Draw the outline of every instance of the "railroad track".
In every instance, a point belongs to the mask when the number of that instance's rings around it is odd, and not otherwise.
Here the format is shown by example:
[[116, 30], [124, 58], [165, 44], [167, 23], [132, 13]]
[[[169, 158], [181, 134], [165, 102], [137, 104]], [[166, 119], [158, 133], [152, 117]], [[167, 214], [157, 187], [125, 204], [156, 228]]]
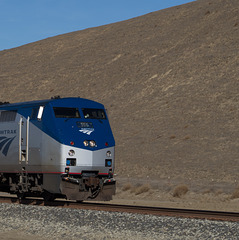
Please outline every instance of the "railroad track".
[[180, 217], [186, 218], [203, 219], [225, 221], [239, 221], [239, 212], [226, 212], [218, 211], [196, 210], [188, 209], [168, 208], [152, 207], [129, 205], [112, 204], [106, 203], [84, 202], [79, 203], [79, 202], [63, 200], [56, 200], [52, 202], [44, 202], [44, 200], [39, 198], [27, 198], [23, 200], [19, 200], [17, 197], [9, 196], [0, 196], [0, 203], [10, 203], [31, 205], [48, 206], [60, 207], [69, 208], [90, 210], [105, 211], [121, 212], [125, 212], [139, 214], [145, 214], [161, 216]]

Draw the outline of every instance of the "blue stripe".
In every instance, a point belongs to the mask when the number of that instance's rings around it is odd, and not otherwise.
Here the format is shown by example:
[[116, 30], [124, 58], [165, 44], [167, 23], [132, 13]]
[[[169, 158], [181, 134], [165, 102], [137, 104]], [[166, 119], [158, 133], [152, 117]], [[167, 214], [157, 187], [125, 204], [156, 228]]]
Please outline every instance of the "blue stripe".
[[10, 140], [12, 140], [8, 138], [4, 140], [0, 143], [0, 151], [6, 143]]
[[5, 146], [2, 152], [6, 157], [8, 152], [8, 151], [11, 144], [15, 137], [14, 137], [11, 139], [10, 140]]

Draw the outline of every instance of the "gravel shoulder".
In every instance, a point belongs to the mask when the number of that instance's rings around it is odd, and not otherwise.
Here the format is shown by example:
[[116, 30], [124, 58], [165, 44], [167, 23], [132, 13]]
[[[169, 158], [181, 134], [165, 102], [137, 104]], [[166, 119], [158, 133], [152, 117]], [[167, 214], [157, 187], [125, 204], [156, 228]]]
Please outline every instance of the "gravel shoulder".
[[9, 204], [1, 203], [0, 208], [1, 213], [0, 220], [0, 234], [2, 240], [9, 239], [23, 239], [27, 240], [34, 239], [49, 239], [47, 240], [56, 239], [131, 239], [221, 239], [238, 239], [239, 235], [239, 223], [202, 220], [184, 219], [168, 217], [159, 217], [146, 215], [97, 211], [70, 209], [50, 207], [33, 206], [13, 204]]

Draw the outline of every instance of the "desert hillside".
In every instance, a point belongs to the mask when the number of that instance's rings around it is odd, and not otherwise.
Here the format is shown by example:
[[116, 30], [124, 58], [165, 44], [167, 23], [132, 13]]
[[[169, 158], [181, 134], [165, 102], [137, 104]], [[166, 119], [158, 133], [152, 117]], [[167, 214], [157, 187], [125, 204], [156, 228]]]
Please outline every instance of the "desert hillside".
[[63, 97], [78, 96], [102, 102], [108, 110], [112, 128], [115, 136], [117, 146], [116, 157], [116, 172], [120, 178], [138, 177], [185, 182], [199, 181], [234, 183], [239, 180], [238, 166], [239, 162], [239, 60], [239, 0], [199, 0], [191, 3], [155, 12], [129, 20], [86, 30], [69, 33], [0, 52], [0, 101], [16, 102], [49, 98], [56, 95]]

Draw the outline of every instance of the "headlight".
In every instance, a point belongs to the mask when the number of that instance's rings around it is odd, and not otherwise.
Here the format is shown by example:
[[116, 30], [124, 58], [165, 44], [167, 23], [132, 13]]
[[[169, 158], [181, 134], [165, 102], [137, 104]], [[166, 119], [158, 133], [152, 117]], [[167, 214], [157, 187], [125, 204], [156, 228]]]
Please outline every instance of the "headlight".
[[89, 144], [90, 143], [86, 140], [83, 142], [84, 146], [88, 146]]
[[75, 151], [73, 150], [69, 150], [68, 155], [70, 156], [74, 156], [75, 155]]
[[89, 143], [90, 147], [95, 147], [96, 146], [96, 142], [93, 140], [92, 139]]
[[107, 151], [106, 155], [107, 157], [111, 157], [111, 151]]

